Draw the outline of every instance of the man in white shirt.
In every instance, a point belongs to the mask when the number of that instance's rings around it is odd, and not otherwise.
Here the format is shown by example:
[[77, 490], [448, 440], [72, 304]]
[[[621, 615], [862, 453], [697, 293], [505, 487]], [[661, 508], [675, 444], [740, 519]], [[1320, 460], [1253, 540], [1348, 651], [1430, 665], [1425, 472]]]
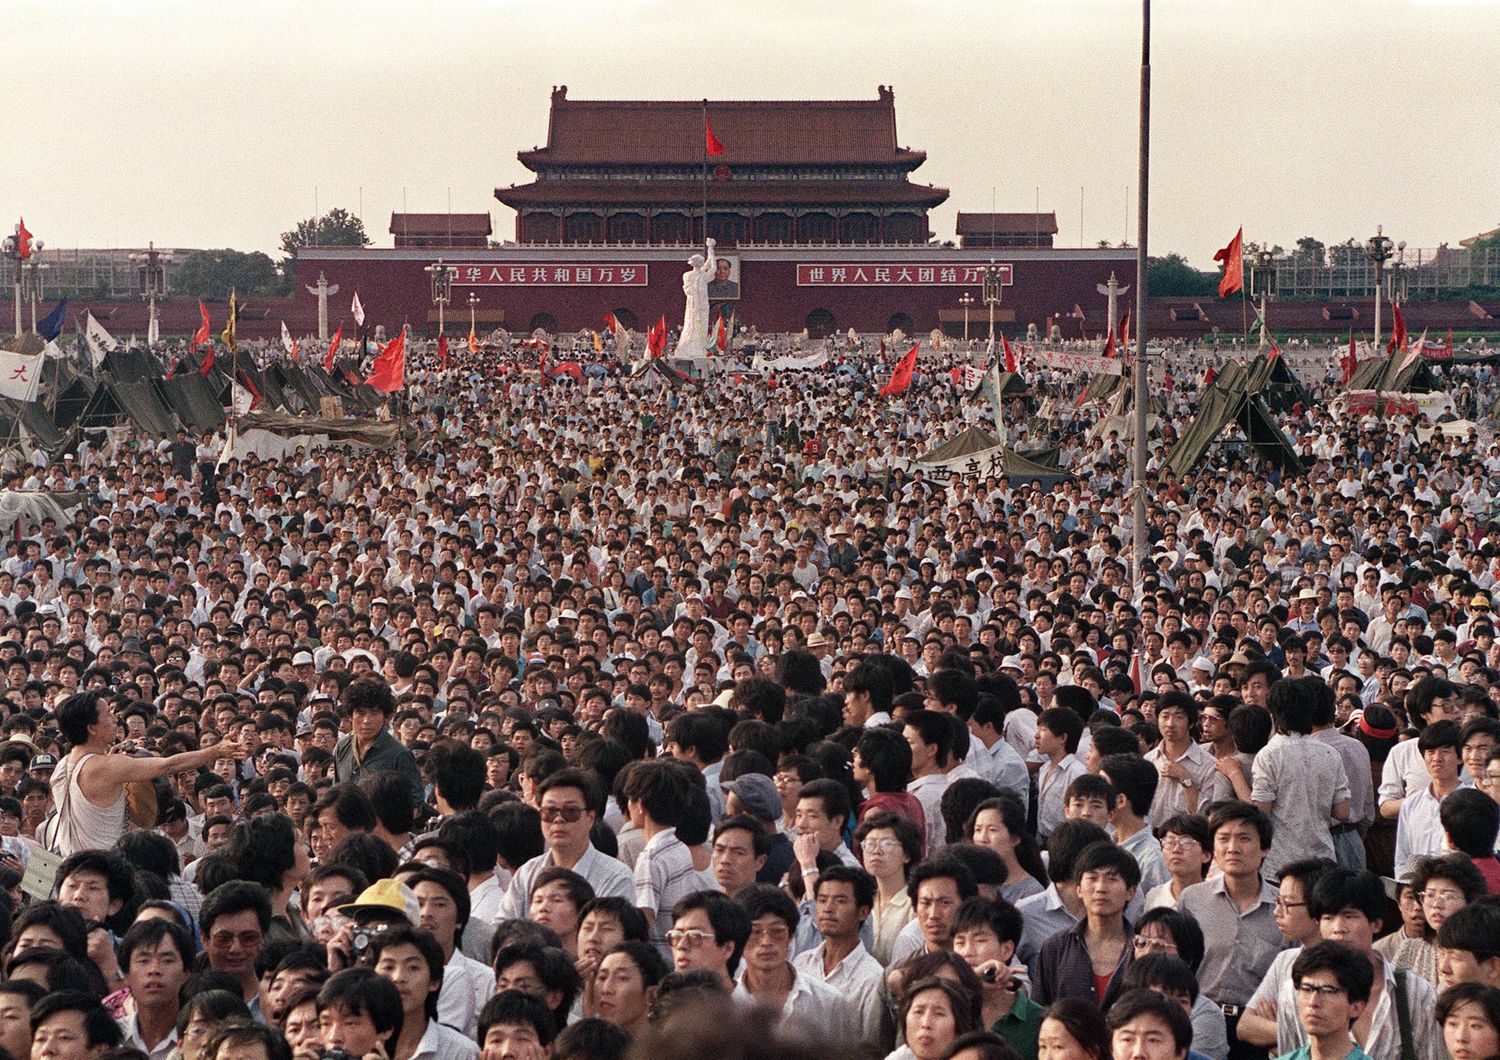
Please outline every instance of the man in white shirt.
[[876, 886], [874, 878], [863, 870], [844, 866], [834, 866], [822, 872], [814, 885], [816, 926], [823, 940], [818, 946], [797, 955], [791, 962], [797, 973], [827, 986], [844, 999], [857, 1015], [858, 1032], [862, 1041], [873, 1044], [879, 1041], [881, 1011], [880, 990], [884, 969], [865, 947], [860, 938], [861, 928], [873, 909]]
[[907, 714], [904, 723], [904, 735], [912, 750], [912, 779], [906, 790], [921, 803], [925, 819], [926, 853], [929, 858], [946, 844], [946, 831], [940, 809], [942, 796], [951, 782], [946, 771], [949, 762], [952, 737], [950, 727], [957, 724], [955, 717], [929, 710], [922, 710]]
[[857, 1014], [849, 999], [819, 979], [799, 971], [788, 959], [789, 948], [799, 920], [796, 904], [781, 889], [769, 884], [757, 884], [740, 899], [751, 919], [751, 931], [743, 953], [743, 965], [733, 995], [772, 1010], [779, 1033], [790, 1040], [850, 1040], [858, 1031]]

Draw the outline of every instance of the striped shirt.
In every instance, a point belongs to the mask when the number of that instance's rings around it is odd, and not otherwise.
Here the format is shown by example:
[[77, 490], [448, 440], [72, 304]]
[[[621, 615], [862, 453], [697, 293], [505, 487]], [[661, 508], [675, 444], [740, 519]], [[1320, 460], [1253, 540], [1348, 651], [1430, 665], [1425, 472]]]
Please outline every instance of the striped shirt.
[[635, 864], [634, 874], [636, 906], [654, 916], [650, 939], [670, 960], [670, 951], [665, 936], [673, 926], [672, 910], [680, 899], [701, 889], [689, 848], [676, 837], [675, 828], [668, 828], [652, 837], [646, 844]]

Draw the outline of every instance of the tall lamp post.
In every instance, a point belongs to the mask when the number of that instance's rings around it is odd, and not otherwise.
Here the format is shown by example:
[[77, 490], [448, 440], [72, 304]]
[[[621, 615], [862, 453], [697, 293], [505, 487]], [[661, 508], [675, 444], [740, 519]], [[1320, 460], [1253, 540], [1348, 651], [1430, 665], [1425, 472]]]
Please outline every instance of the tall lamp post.
[[429, 274], [431, 285], [431, 297], [438, 310], [440, 336], [444, 331], [445, 321], [444, 316], [445, 308], [451, 301], [453, 280], [458, 270], [453, 266], [446, 266], [440, 258], [436, 263], [426, 266], [424, 270]]
[[1271, 249], [1262, 248], [1255, 251], [1251, 274], [1251, 288], [1252, 296], [1258, 299], [1260, 322], [1260, 346], [1266, 345], [1269, 332], [1268, 315], [1268, 305], [1271, 298], [1275, 293], [1276, 280], [1275, 267], [1275, 254]]
[[970, 308], [976, 301], [970, 292], [965, 291], [958, 300], [963, 307], [964, 330], [963, 334], [965, 345], [969, 340], [969, 314]]
[[987, 305], [989, 318], [988, 335], [988, 341], [992, 344], [994, 340], [995, 308], [1002, 301], [1003, 293], [999, 269], [992, 258], [986, 268], [982, 291], [983, 302]]
[[1394, 243], [1390, 238], [1383, 235], [1383, 226], [1378, 225], [1376, 234], [1366, 242], [1366, 252], [1373, 264], [1374, 270], [1374, 349], [1378, 351], [1380, 346], [1382, 275], [1385, 264], [1392, 256]]
[[1405, 241], [1401, 241], [1396, 244], [1395, 260], [1390, 266], [1390, 273], [1387, 283], [1387, 296], [1393, 306], [1404, 304], [1407, 299], [1409, 279], [1408, 270], [1404, 260], [1404, 254], [1406, 245]]
[[480, 298], [476, 292], [471, 291], [467, 299], [470, 310], [471, 318], [471, 326], [470, 335], [476, 334], [476, 312], [477, 306], [480, 302]]
[[139, 277], [139, 291], [141, 296], [148, 301], [148, 328], [147, 345], [152, 345], [160, 338], [156, 303], [158, 298], [164, 296], [167, 291], [165, 266], [173, 260], [170, 254], [157, 251], [154, 247], [154, 242], [148, 242], [148, 250], [143, 253], [131, 253], [127, 259], [136, 264]]
[[33, 240], [31, 257], [27, 262], [27, 286], [31, 312], [31, 329], [34, 334], [38, 329], [38, 302], [43, 297], [44, 273], [50, 266], [40, 260], [44, 244], [41, 240]]
[[23, 247], [20, 240], [22, 228], [18, 223], [16, 230], [0, 244], [0, 252], [11, 265], [12, 269], [14, 296], [15, 332], [18, 338], [24, 334], [23, 309], [23, 289], [25, 281], [25, 267], [27, 258], [43, 250], [43, 241], [28, 237], [27, 244]]

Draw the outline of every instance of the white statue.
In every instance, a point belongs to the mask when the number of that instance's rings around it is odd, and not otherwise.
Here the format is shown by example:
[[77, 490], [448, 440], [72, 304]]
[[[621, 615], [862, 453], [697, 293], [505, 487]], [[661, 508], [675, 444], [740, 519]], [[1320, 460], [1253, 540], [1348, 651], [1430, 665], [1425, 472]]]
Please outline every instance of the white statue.
[[700, 358], [705, 356], [709, 342], [709, 315], [708, 285], [716, 270], [715, 240], [709, 237], [706, 241], [707, 256], [695, 254], [688, 259], [689, 269], [683, 276], [683, 286], [685, 298], [685, 309], [683, 323], [674, 353], [676, 357]]

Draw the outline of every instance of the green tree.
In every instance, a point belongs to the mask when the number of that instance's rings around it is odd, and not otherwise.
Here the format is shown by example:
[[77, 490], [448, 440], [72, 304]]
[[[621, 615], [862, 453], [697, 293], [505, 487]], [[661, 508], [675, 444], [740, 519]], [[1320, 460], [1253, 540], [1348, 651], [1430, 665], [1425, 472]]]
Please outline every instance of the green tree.
[[1326, 252], [1326, 245], [1314, 237], [1307, 236], [1299, 238], [1296, 242], [1296, 254], [1304, 258], [1316, 261], [1320, 263], [1325, 260]]
[[366, 232], [362, 220], [342, 208], [334, 208], [321, 216], [300, 221], [294, 229], [281, 235], [281, 249], [288, 258], [293, 258], [300, 248], [310, 246], [362, 247], [370, 245], [371, 241]]
[[1162, 258], [1153, 257], [1149, 261], [1147, 275], [1150, 296], [1202, 296], [1217, 292], [1217, 274], [1201, 272], [1191, 267], [1181, 254], [1171, 253]]
[[207, 300], [224, 300], [236, 289], [240, 294], [274, 295], [280, 291], [280, 278], [275, 264], [269, 256], [260, 252], [247, 253], [229, 249], [193, 251], [171, 270], [169, 283], [173, 291]]

